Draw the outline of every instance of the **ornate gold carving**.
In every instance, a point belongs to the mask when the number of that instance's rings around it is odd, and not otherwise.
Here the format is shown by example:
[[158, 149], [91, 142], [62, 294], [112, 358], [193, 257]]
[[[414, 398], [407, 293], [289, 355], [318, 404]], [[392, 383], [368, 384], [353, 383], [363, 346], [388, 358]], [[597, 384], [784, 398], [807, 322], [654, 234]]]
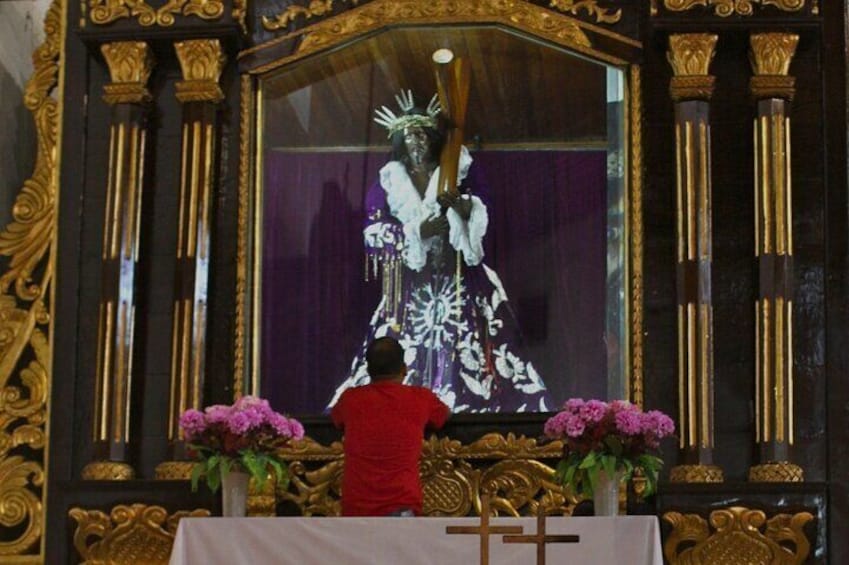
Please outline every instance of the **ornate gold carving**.
[[179, 521], [184, 517], [205, 517], [211, 515], [207, 509], [198, 509], [190, 511], [179, 511], [170, 515], [163, 507], [140, 504], [120, 505], [113, 508], [109, 516], [99, 510], [88, 510], [76, 507], [69, 510], [69, 516], [78, 523], [74, 534], [74, 544], [84, 563], [108, 563], [117, 565], [142, 563], [151, 564], [167, 564], [170, 556]]
[[[810, 544], [803, 530], [805, 524], [814, 518], [809, 512], [802, 512], [792, 515], [779, 513], [768, 520], [764, 512], [740, 507], [731, 507], [711, 512], [709, 522], [697, 514], [665, 513], [663, 519], [673, 527], [664, 544], [664, 555], [671, 565], [729, 565], [739, 563], [766, 563], [786, 565], [797, 565], [804, 562], [810, 551]], [[761, 531], [765, 523], [767, 528]], [[716, 529], [712, 533], [710, 526]]]
[[276, 480], [273, 474], [269, 474], [264, 484], [261, 488], [255, 478], [250, 479], [247, 502], [247, 516], [276, 516]]
[[616, 23], [620, 21], [622, 13], [621, 8], [612, 13], [610, 9], [599, 7], [596, 0], [551, 0], [549, 5], [554, 8], [562, 12], [568, 12], [576, 16], [580, 10], [586, 11], [589, 16], [594, 17], [597, 23]]
[[733, 15], [749, 16], [753, 14], [753, 5], [760, 5], [765, 6], [769, 5], [774, 6], [783, 11], [798, 11], [804, 8], [806, 0], [664, 0], [664, 6], [667, 10], [674, 11], [684, 11], [699, 6], [705, 7], [709, 6], [713, 7], [716, 15], [723, 17], [727, 17]]
[[630, 222], [629, 231], [630, 236], [631, 320], [631, 353], [630, 400], [635, 404], [642, 407], [644, 402], [643, 355], [643, 229], [642, 196], [643, 165], [642, 156], [642, 112], [641, 69], [637, 64], [630, 67], [630, 97], [629, 101], [631, 153], [631, 178]]
[[120, 19], [129, 18], [137, 18], [139, 24], [146, 27], [156, 25], [168, 27], [175, 23], [175, 14], [180, 14], [184, 16], [196, 16], [205, 20], [214, 20], [220, 18], [224, 10], [223, 0], [170, 0], [159, 8], [155, 8], [147, 4], [145, 0], [89, 0], [91, 22], [100, 25], [104, 25]]
[[801, 467], [792, 463], [785, 461], [773, 462], [754, 466], [750, 468], [748, 475], [749, 482], [769, 483], [794, 482], [804, 482], [804, 472]]
[[[424, 496], [424, 513], [428, 515], [459, 516], [480, 512], [480, 497], [482, 493], [490, 494], [492, 507], [497, 515], [533, 515], [541, 505], [548, 514], [569, 514], [578, 500], [555, 482], [553, 469], [539, 460], [555, 460], [561, 458], [563, 445], [558, 441], [539, 446], [535, 439], [491, 433], [468, 445], [452, 439], [432, 436], [424, 442], [420, 470]], [[278, 498], [296, 503], [304, 515], [336, 515], [340, 513], [339, 495], [344, 464], [343, 447], [338, 441], [324, 447], [308, 438], [283, 451], [282, 455], [289, 463], [291, 487], [288, 491], [278, 490]]]
[[233, 0], [232, 17], [236, 22], [238, 22], [244, 34], [248, 33], [246, 22], [247, 8], [247, 0]]
[[135, 472], [131, 466], [123, 462], [103, 461], [95, 461], [86, 465], [81, 472], [81, 478], [84, 480], [94, 480], [123, 481], [135, 479]]
[[226, 58], [222, 51], [220, 41], [216, 39], [203, 39], [175, 42], [175, 50], [183, 72], [183, 80], [176, 83], [176, 97], [180, 102], [203, 101], [219, 102], [225, 97], [218, 83]]
[[708, 75], [710, 63], [713, 59], [718, 36], [713, 34], [697, 33], [699, 34], [674, 34], [669, 37], [670, 49], [667, 56], [675, 76]]
[[681, 483], [716, 483], [724, 481], [723, 471], [720, 467], [712, 465], [677, 465], [670, 470], [670, 482]]
[[[294, 4], [288, 6], [285, 11], [274, 19], [275, 24], [280, 24], [274, 29], [279, 29], [287, 27], [289, 23], [300, 17], [307, 19], [328, 15], [333, 11], [335, 0], [309, 0], [308, 6], [302, 6]], [[358, 0], [341, 0], [344, 2], [349, 1], [354, 6], [358, 5]]]
[[246, 307], [247, 297], [248, 261], [248, 222], [250, 201], [251, 166], [253, 130], [250, 123], [253, 113], [253, 104], [252, 77], [243, 74], [241, 82], [240, 109], [240, 154], [238, 200], [236, 275], [236, 299], [235, 314], [236, 320], [234, 336], [235, 347], [234, 358], [234, 394], [244, 390], [246, 343], [247, 315]]
[[122, 103], [141, 103], [148, 102], [151, 97], [146, 85], [152, 71], [154, 63], [152, 51], [146, 42], [115, 42], [102, 45], [101, 49], [109, 68], [112, 83], [104, 86], [104, 100], [111, 105]]
[[[374, 0], [374, 1], [278, 39], [280, 41], [296, 36], [303, 37], [295, 54], [250, 72], [262, 73], [282, 65], [292, 60], [381, 28], [390, 23], [421, 24], [454, 23], [497, 23], [531, 33], [542, 38], [584, 53], [590, 53], [611, 63], [624, 64], [623, 60], [591, 50], [591, 41], [582, 28], [592, 26], [521, 0], [435, 0], [425, 3], [418, 0]], [[288, 20], [283, 14], [275, 17], [263, 17], [263, 28], [272, 31], [287, 27]]]
[[753, 34], [750, 38], [751, 47], [750, 59], [755, 76], [750, 78], [750, 88], [755, 99], [772, 98], [780, 98], [791, 100], [795, 93], [795, 78], [788, 76], [789, 68], [800, 36], [793, 34], [769, 33], [763, 34]]
[[667, 54], [668, 60], [673, 69], [674, 75], [670, 84], [670, 93], [674, 101], [685, 99], [709, 99], [712, 94], [715, 77], [709, 75], [709, 65], [713, 58], [718, 36], [711, 34], [675, 34], [670, 36], [670, 48]]
[[190, 480], [192, 472], [196, 462], [190, 461], [165, 461], [156, 466], [154, 474], [156, 480]]
[[34, 71], [25, 88], [24, 104], [34, 117], [37, 139], [37, 151], [33, 173], [19, 192], [12, 210], [12, 221], [0, 234], [0, 254], [10, 258], [0, 279], [0, 459], [0, 560], [42, 560], [40, 539], [44, 532], [44, 505], [45, 487], [47, 403], [52, 363], [51, 327], [54, 308], [50, 300], [56, 253], [54, 244], [59, 172], [59, 135], [62, 112], [61, 95], [64, 81], [60, 82], [56, 99], [50, 96], [58, 81], [66, 23], [64, 0], [54, 0], [45, 15], [44, 24], [45, 40], [33, 53]]
[[762, 34], [752, 34], [750, 38], [751, 50], [751, 61], [753, 72], [757, 75], [788, 75], [789, 67], [799, 41], [799, 36], [794, 34], [774, 33], [764, 33]]

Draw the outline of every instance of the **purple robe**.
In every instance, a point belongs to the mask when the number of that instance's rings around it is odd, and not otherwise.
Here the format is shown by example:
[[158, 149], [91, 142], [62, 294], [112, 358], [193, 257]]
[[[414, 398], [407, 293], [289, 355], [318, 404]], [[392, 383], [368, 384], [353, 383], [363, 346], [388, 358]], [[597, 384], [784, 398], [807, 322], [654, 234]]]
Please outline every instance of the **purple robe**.
[[521, 353], [518, 327], [499, 276], [483, 262], [483, 242], [489, 219], [485, 195], [465, 181], [472, 161], [464, 147], [460, 162], [459, 181], [464, 197], [472, 200], [472, 210], [469, 220], [464, 220], [452, 209], [446, 210], [450, 233], [422, 240], [418, 229], [423, 221], [442, 212], [435, 196], [439, 170], [434, 170], [423, 199], [411, 181], [402, 163], [392, 160], [381, 169], [379, 182], [372, 186], [366, 196], [366, 223], [364, 231], [367, 268], [383, 286], [383, 296], [372, 316], [368, 332], [353, 360], [348, 378], [337, 389], [330, 404], [334, 404], [345, 388], [369, 383], [365, 359], [366, 348], [373, 339], [387, 335], [396, 338], [405, 350], [405, 361], [408, 367], [407, 383], [431, 388], [454, 412], [499, 412], [548, 411], [550, 403], [545, 385], [534, 367]]

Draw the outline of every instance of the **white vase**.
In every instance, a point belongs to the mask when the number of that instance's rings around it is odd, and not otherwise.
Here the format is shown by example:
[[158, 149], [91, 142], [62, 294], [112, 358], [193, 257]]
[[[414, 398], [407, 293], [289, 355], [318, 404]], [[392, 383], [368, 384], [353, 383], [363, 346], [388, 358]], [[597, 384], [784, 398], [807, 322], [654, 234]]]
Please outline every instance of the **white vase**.
[[606, 472], [601, 470], [593, 494], [594, 514], [597, 516], [615, 516], [619, 514], [619, 490], [622, 477], [622, 472], [616, 472], [613, 477], [608, 476]]
[[222, 515], [226, 517], [242, 517], [246, 516], [248, 485], [250, 478], [250, 474], [240, 471], [231, 471], [222, 475], [221, 479], [222, 497]]

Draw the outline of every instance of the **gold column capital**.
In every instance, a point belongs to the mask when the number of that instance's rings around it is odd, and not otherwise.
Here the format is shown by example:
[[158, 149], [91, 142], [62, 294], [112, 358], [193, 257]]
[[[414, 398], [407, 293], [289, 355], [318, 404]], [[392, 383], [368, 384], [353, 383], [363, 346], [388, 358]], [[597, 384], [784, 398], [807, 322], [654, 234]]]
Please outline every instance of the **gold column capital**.
[[104, 100], [111, 105], [122, 103], [142, 103], [150, 101], [151, 96], [146, 87], [147, 82], [152, 72], [155, 63], [151, 48], [146, 42], [134, 42], [129, 41], [106, 43], [100, 47], [109, 68], [112, 83], [104, 86]]
[[709, 74], [709, 67], [715, 53], [715, 47], [719, 37], [714, 34], [698, 33], [696, 34], [674, 34], [670, 36], [667, 58], [673, 70], [674, 75], [670, 84], [670, 93], [674, 101], [688, 99], [708, 99], [712, 96], [715, 78]]
[[750, 88], [753, 95], [756, 99], [772, 98], [780, 98], [791, 100], [795, 93], [795, 77], [788, 76], [790, 64], [795, 53], [799, 38], [797, 34], [773, 33], [764, 33], [750, 35], [750, 60], [754, 76], [750, 80]]
[[216, 39], [201, 39], [175, 42], [174, 47], [183, 72], [183, 80], [176, 83], [176, 96], [180, 102], [204, 101], [219, 102], [225, 97], [218, 83], [227, 57], [222, 52], [220, 41]]

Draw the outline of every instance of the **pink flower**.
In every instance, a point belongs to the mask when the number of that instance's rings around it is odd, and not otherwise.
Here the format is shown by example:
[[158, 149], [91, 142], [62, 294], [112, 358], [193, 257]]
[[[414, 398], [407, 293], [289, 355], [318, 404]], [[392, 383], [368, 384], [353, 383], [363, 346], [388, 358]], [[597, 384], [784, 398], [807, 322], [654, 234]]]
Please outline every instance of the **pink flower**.
[[665, 414], [655, 409], [644, 414], [642, 425], [642, 431], [653, 435], [658, 438], [662, 438], [671, 435], [675, 430], [675, 426], [673, 420]]
[[546, 436], [554, 439], [562, 437], [565, 433], [567, 419], [572, 415], [567, 412], [560, 412], [547, 420], [544, 426], [544, 432]]
[[289, 422], [292, 432], [292, 439], [299, 440], [303, 438], [305, 431], [302, 424], [297, 420], [290, 418]]
[[572, 398], [567, 400], [564, 404], [564, 409], [574, 413], [577, 413], [584, 404], [584, 400], [579, 398]]
[[610, 407], [614, 413], [623, 412], [621, 411], [639, 412], [639, 407], [627, 401], [621, 400], [615, 400], [610, 403]]
[[205, 408], [205, 415], [208, 424], [217, 424], [226, 422], [230, 415], [231, 407], [223, 405], [213, 405]]
[[614, 419], [617, 429], [622, 433], [626, 435], [639, 435], [642, 431], [642, 419], [641, 415], [638, 411], [628, 410], [624, 410], [615, 413]]
[[607, 413], [608, 409], [608, 404], [605, 402], [597, 400], [590, 400], [580, 407], [579, 412], [580, 416], [588, 423], [597, 423], [601, 421]]
[[246, 395], [237, 400], [233, 407], [236, 410], [243, 410], [254, 407], [266, 408], [270, 408], [268, 401], [252, 395]]
[[277, 434], [283, 437], [292, 437], [292, 429], [290, 423], [290, 421], [280, 414], [274, 412], [269, 419], [270, 424]]
[[227, 421], [227, 426], [231, 432], [238, 435], [246, 433], [250, 429], [251, 421], [245, 412], [234, 412]]
[[577, 415], [569, 415], [566, 421], [566, 425], [565, 429], [566, 433], [569, 437], [575, 438], [579, 436], [584, 433], [585, 429], [585, 424], [583, 420]]
[[180, 427], [183, 429], [187, 439], [191, 440], [194, 437], [201, 434], [206, 428], [206, 421], [203, 413], [193, 409], [189, 409], [181, 415], [179, 422]]

